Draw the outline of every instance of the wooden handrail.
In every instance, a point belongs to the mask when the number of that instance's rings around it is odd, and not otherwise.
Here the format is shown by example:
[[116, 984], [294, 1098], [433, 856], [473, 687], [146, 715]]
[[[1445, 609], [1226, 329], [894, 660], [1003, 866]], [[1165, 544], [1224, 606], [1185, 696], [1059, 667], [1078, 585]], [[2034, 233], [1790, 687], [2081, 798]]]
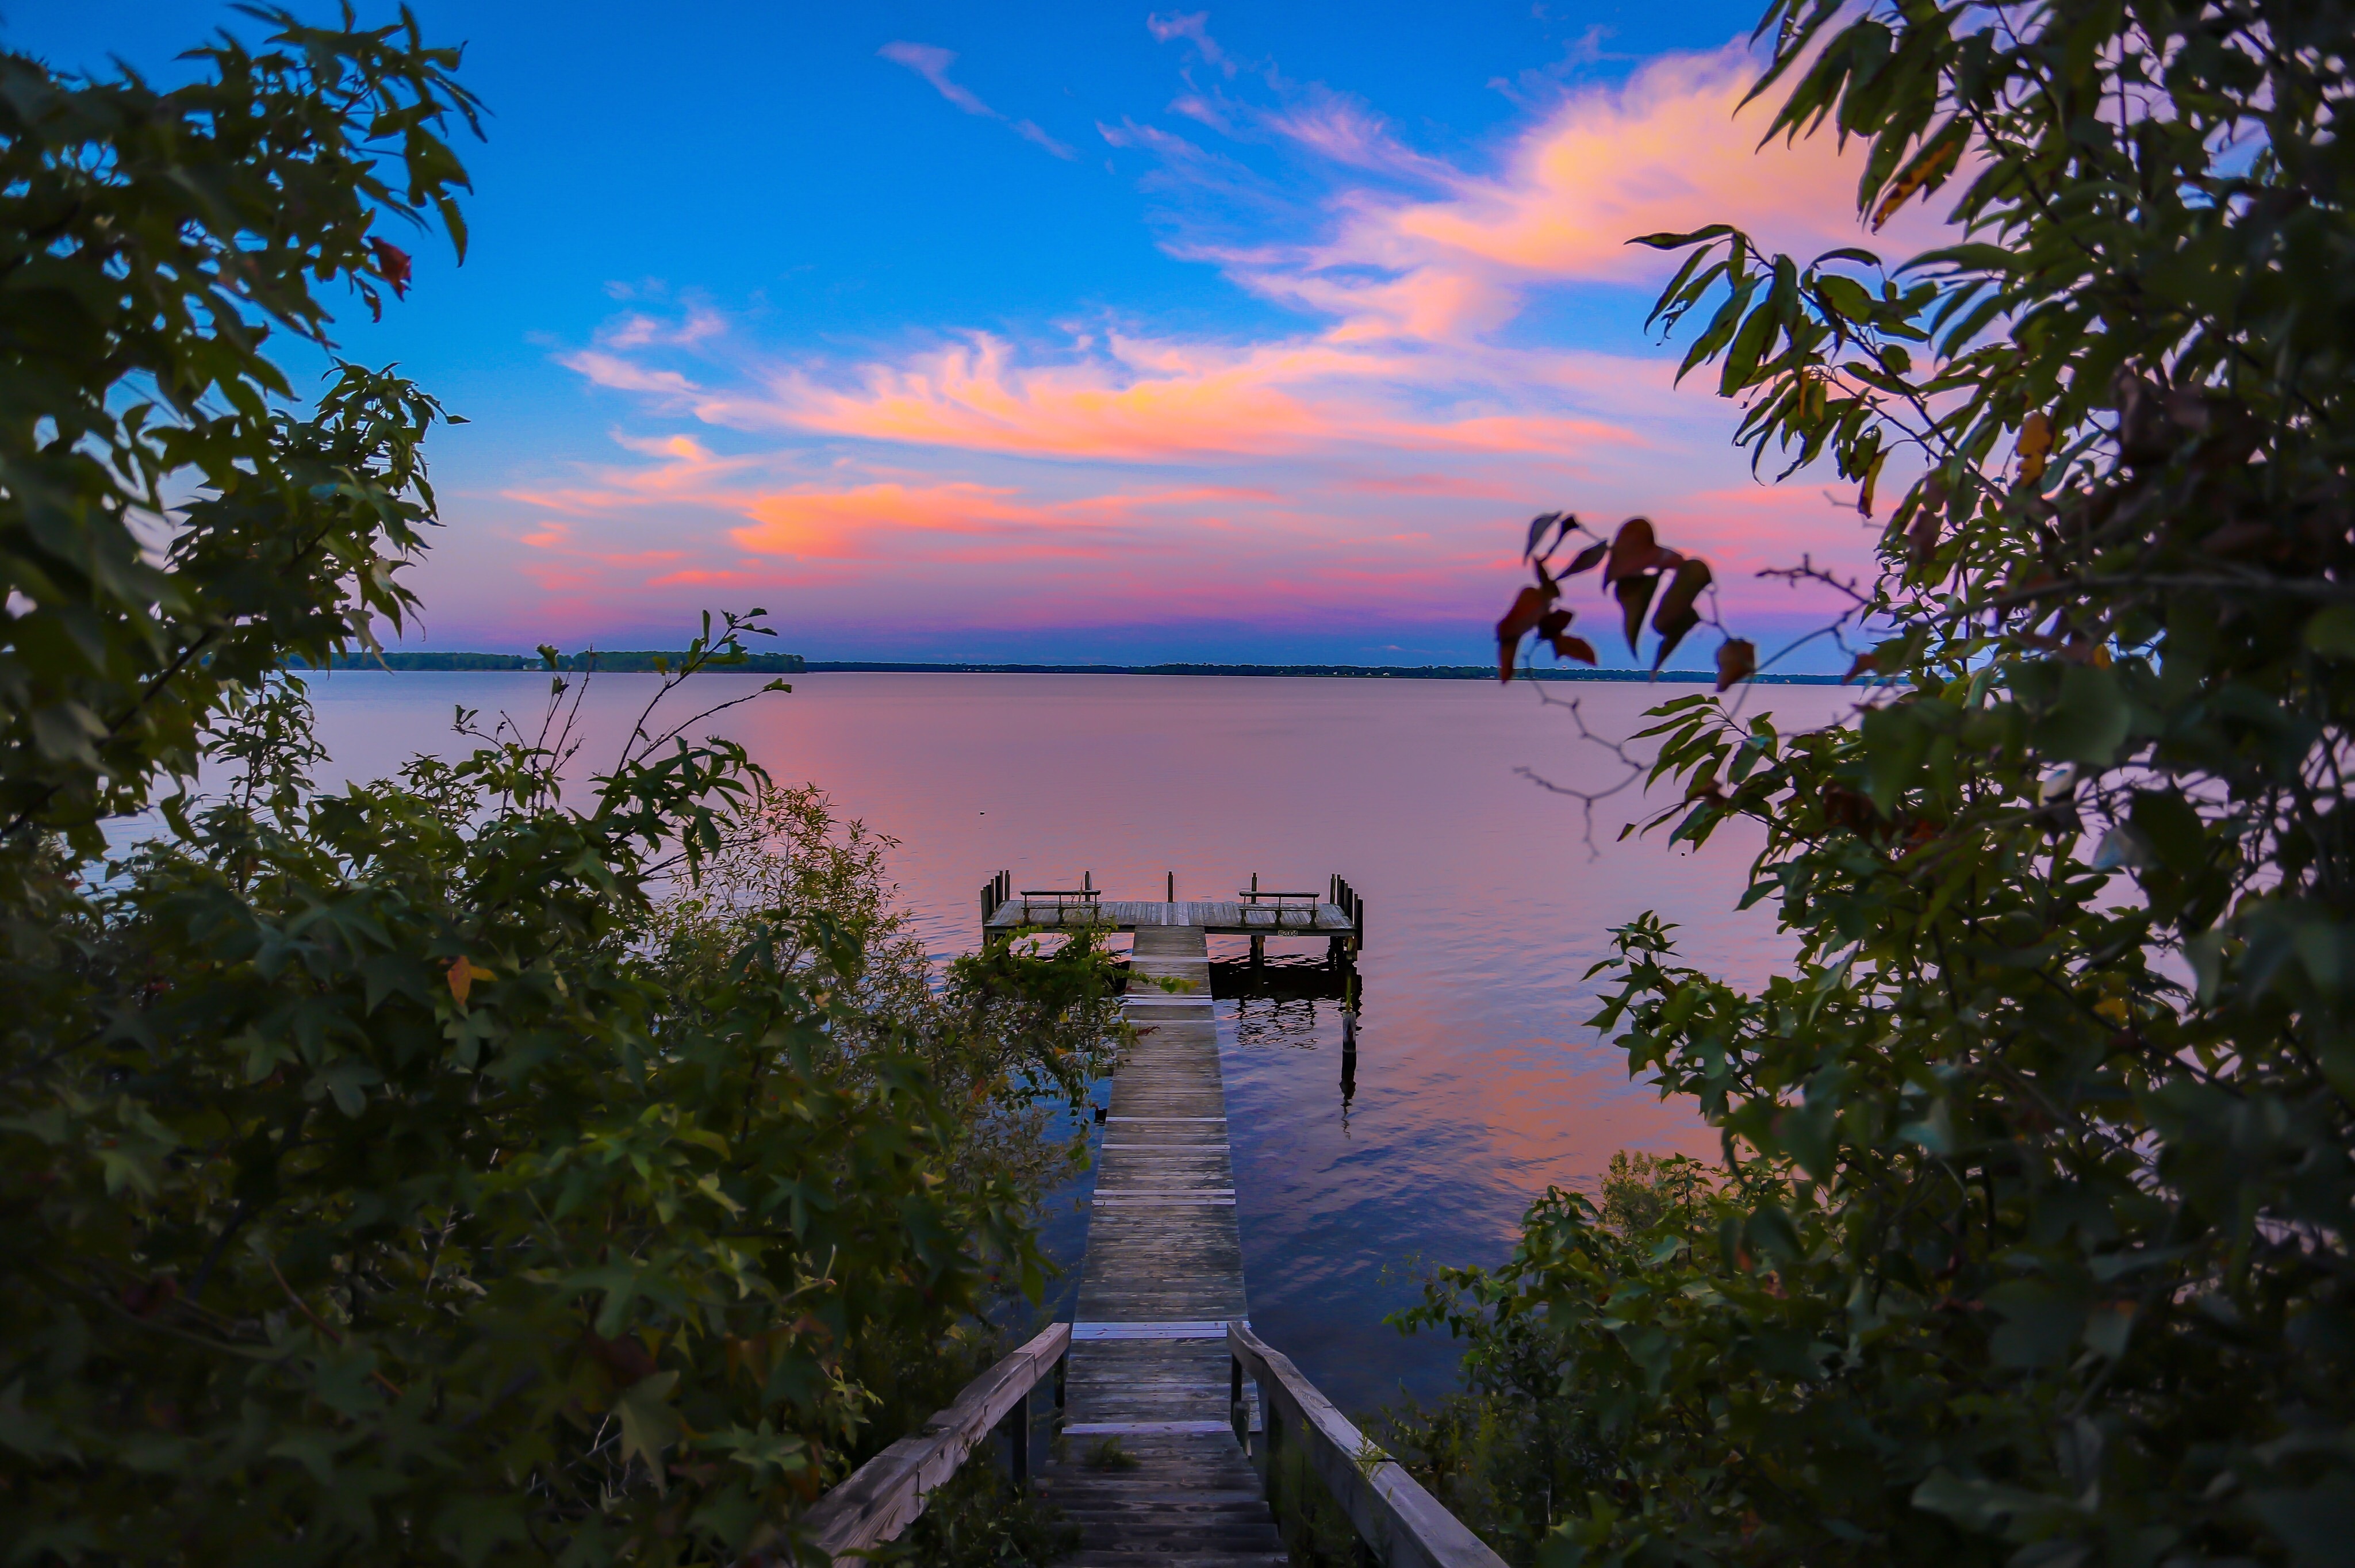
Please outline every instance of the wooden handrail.
[[1274, 1457], [1284, 1445], [1298, 1443], [1310, 1468], [1323, 1482], [1382, 1568], [1506, 1568], [1504, 1560], [1445, 1509], [1401, 1466], [1374, 1445], [1284, 1356], [1270, 1348], [1241, 1322], [1230, 1322], [1227, 1339], [1233, 1367], [1234, 1407], [1238, 1438], [1244, 1438], [1241, 1384], [1246, 1374], [1258, 1381], [1269, 1463], [1267, 1473], [1273, 1502]]
[[953, 1404], [929, 1420], [918, 1432], [891, 1445], [822, 1497], [796, 1523], [809, 1544], [799, 1562], [854, 1568], [866, 1561], [857, 1553], [894, 1539], [923, 1511], [925, 1494], [951, 1477], [975, 1446], [1011, 1414], [1020, 1423], [1016, 1447], [1018, 1481], [1026, 1477], [1028, 1466], [1028, 1399], [1032, 1391], [1061, 1363], [1071, 1343], [1071, 1324], [1057, 1322], [965, 1386]]

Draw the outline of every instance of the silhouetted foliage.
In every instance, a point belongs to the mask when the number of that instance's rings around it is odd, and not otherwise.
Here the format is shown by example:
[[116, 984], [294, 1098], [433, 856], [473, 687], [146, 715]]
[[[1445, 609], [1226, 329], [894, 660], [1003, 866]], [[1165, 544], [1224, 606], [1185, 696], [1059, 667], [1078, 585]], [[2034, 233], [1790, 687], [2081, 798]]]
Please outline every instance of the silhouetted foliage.
[[[12, 1563], [728, 1563], [784, 1541], [800, 1506], [991, 1359], [984, 1307], [1040, 1281], [1031, 1209], [1062, 1162], [1037, 1112], [1085, 1077], [1116, 1012], [1109, 962], [1090, 945], [964, 966], [940, 986], [896, 927], [872, 842], [809, 794], [777, 791], [741, 748], [656, 707], [698, 671], [742, 663], [761, 613], [704, 624], [614, 758], [579, 758], [579, 677], [555, 673], [538, 731], [458, 716], [468, 751], [334, 793], [314, 789], [310, 703], [289, 665], [326, 666], [412, 607], [396, 575], [436, 521], [420, 443], [441, 411], [398, 377], [341, 365], [307, 414], [262, 349], [272, 330], [326, 344], [317, 286], [342, 283], [373, 311], [408, 286], [410, 259], [377, 229], [432, 216], [459, 240], [462, 172], [439, 133], [475, 110], [415, 27], [317, 28], [257, 11], [274, 36], [259, 53], [224, 39], [189, 88], [67, 79], [7, 55], [0, 63], [0, 1556]], [[105, 825], [152, 803], [146, 838], [104, 859]]]
[[1894, 268], [1855, 248], [1801, 263], [1723, 226], [1644, 241], [1688, 254], [1656, 313], [1672, 330], [1699, 323], [1683, 368], [1714, 364], [1759, 462], [1834, 463], [1868, 517], [1893, 489], [1874, 578], [1851, 584], [1805, 562], [1788, 572], [1849, 596], [1837, 633], [1877, 635], [1854, 669], [1888, 682], [1850, 724], [1796, 734], [1703, 695], [1657, 708], [1652, 774], [1682, 786], [1657, 823], [1689, 843], [1743, 816], [1766, 834], [1744, 902], [1772, 900], [1797, 948], [1787, 972], [1746, 994], [1677, 960], [1669, 930], [1647, 916], [1620, 929], [1600, 1027], [1723, 1132], [1730, 1180], [1693, 1222], [1622, 1232], [1561, 1194], [1540, 1205], [1511, 1264], [1440, 1281], [1418, 1317], [1473, 1336], [1475, 1371], [1528, 1411], [1573, 1411], [1593, 1444], [1583, 1492], [1521, 1509], [1512, 1529], [1563, 1563], [2337, 1563], [2355, 1526], [2355, 1309], [2348, 1229], [2355, 1191], [2355, 867], [2344, 817], [2355, 668], [2355, 542], [2348, 488], [2355, 315], [2346, 103], [2355, 16], [2342, 4], [1775, 3], [1766, 16], [1779, 134], [1840, 134], [1868, 148], [1858, 210], [1876, 227], [1904, 203], [1954, 192], [1957, 241]]

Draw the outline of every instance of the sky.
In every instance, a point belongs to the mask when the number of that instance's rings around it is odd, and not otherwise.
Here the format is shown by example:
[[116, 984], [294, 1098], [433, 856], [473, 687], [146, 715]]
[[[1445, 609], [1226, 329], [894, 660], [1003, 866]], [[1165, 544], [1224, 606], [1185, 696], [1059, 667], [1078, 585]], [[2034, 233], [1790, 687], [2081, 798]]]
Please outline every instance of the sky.
[[[1674, 261], [1627, 239], [1729, 220], [1803, 256], [1866, 240], [1854, 216], [1857, 156], [1825, 138], [1758, 151], [1766, 106], [1735, 112], [1754, 73], [1754, 4], [1311, 3], [1156, 9], [1115, 5], [465, 4], [417, 4], [429, 39], [465, 45], [463, 77], [487, 104], [486, 140], [460, 145], [474, 186], [464, 266], [440, 239], [419, 244], [415, 290], [377, 325], [352, 301], [335, 328], [345, 356], [399, 365], [469, 421], [430, 443], [444, 528], [407, 578], [425, 603], [407, 645], [457, 649], [680, 646], [703, 609], [765, 607], [783, 649], [826, 659], [1484, 663], [1531, 515], [1564, 507], [1606, 528], [1639, 512], [1717, 570], [1720, 614], [1766, 649], [1821, 622], [1820, 605], [1758, 571], [1801, 559], [1862, 567], [1872, 533], [1828, 469], [1769, 485], [1729, 443], [1739, 414], [1703, 375], [1671, 386], [1682, 346], [1645, 331], [1644, 315]], [[128, 66], [168, 84], [180, 49], [243, 17], [197, 0], [0, 0], [0, 43], [71, 70]], [[1583, 584], [1568, 600], [1608, 665], [1631, 663], [1603, 599]], [[1872, 243], [1902, 254], [1923, 240], [1910, 213]], [[1705, 664], [1715, 640], [1700, 633], [1676, 663]], [[1835, 667], [1820, 645], [1781, 667]]]

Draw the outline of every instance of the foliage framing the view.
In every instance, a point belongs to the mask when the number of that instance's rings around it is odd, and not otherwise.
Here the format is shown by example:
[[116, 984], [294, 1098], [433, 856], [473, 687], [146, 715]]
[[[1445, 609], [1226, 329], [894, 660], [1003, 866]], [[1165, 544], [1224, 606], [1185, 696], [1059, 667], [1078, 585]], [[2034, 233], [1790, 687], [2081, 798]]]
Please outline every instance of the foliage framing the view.
[[1951, 197], [1957, 241], [1891, 269], [1859, 248], [1796, 261], [1722, 226], [1644, 242], [1689, 253], [1655, 314], [1672, 330], [1698, 323], [1683, 369], [1712, 364], [1761, 464], [1832, 461], [1869, 517], [1900, 482], [1870, 581], [1790, 571], [1851, 601], [1838, 625], [1881, 638], [1856, 664], [1892, 683], [1849, 727], [1793, 734], [1702, 696], [1659, 708], [1655, 777], [1680, 784], [1672, 837], [1697, 842], [1736, 816], [1765, 828], [1748, 901], [1774, 900], [1798, 948], [1790, 971], [1749, 995], [1676, 961], [1669, 931], [1647, 918], [1621, 930], [1602, 1026], [1723, 1131], [1732, 1180], [1669, 1224], [1625, 1235], [1566, 1194], [1540, 1205], [1512, 1263], [1439, 1282], [1422, 1315], [1472, 1335], [1522, 1422], [1576, 1427], [1550, 1509], [1522, 1509], [1518, 1536], [1561, 1563], [2339, 1563], [2355, 1534], [2355, 863], [2344, 818], [2355, 682], [2355, 549], [2348, 481], [2355, 348], [2355, 146], [2344, 135], [2355, 13], [2333, 1], [1778, 4], [1766, 16], [1777, 135], [1838, 134], [1866, 146], [1858, 211], [1876, 229], [1906, 203]]
[[[980, 1307], [1039, 1283], [1031, 1211], [1060, 1160], [1036, 1113], [1092, 1072], [1117, 1007], [1105, 955], [1084, 943], [1044, 957], [999, 951], [936, 976], [890, 912], [877, 847], [809, 793], [777, 790], [741, 748], [647, 708], [602, 773], [581, 785], [579, 681], [555, 675], [539, 725], [458, 716], [466, 755], [416, 760], [396, 778], [319, 792], [308, 695], [287, 665], [324, 666], [412, 607], [393, 574], [436, 521], [421, 445], [440, 410], [398, 377], [341, 365], [307, 414], [261, 347], [272, 329], [328, 347], [316, 284], [344, 283], [372, 311], [408, 287], [410, 259], [375, 228], [432, 214], [457, 240], [463, 174], [438, 133], [474, 106], [414, 27], [316, 28], [252, 11], [274, 34], [258, 53], [228, 38], [195, 55], [203, 80], [176, 91], [69, 78], [0, 55], [0, 1556], [13, 1563], [725, 1563], [790, 1549], [793, 1517], [815, 1492], [944, 1401], [992, 1351]], [[654, 692], [741, 660], [759, 612], [698, 636]], [[153, 801], [167, 831], [108, 864], [101, 826]], [[227, 789], [189, 793], [200, 754]]]
[[325, 346], [329, 317], [313, 285], [341, 282], [373, 312], [409, 285], [410, 259], [380, 231], [438, 219], [463, 254], [465, 233], [454, 201], [466, 178], [442, 133], [475, 121], [475, 102], [452, 78], [457, 52], [424, 46], [412, 21], [375, 30], [306, 28], [282, 13], [254, 13], [279, 30], [259, 53], [228, 37], [196, 52], [208, 74], [172, 92], [139, 81], [66, 80], [25, 56], [0, 55], [0, 506], [1, 832], [15, 855], [31, 828], [58, 827], [91, 853], [97, 819], [143, 805], [154, 776], [193, 770], [197, 731], [229, 686], [255, 680], [293, 656], [321, 664], [382, 617], [398, 626], [413, 602], [393, 576], [433, 510], [418, 446], [440, 410], [404, 380], [346, 365], [311, 418], [272, 407], [293, 390], [263, 348], [272, 330]]

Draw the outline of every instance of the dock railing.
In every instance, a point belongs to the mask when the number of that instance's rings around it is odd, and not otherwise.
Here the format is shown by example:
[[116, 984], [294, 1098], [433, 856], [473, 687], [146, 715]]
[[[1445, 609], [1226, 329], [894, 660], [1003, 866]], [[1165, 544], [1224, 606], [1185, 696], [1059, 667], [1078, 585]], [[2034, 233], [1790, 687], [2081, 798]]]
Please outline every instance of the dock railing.
[[1265, 1458], [1263, 1469], [1270, 1502], [1280, 1509], [1277, 1456], [1295, 1445], [1341, 1510], [1370, 1559], [1383, 1568], [1505, 1568], [1504, 1560], [1452, 1515], [1399, 1464], [1375, 1446], [1281, 1353], [1265, 1344], [1240, 1321], [1226, 1325], [1231, 1371], [1231, 1406], [1238, 1439], [1250, 1446], [1243, 1388], [1247, 1376], [1258, 1383]]
[[1011, 1471], [1017, 1485], [1028, 1484], [1032, 1393], [1051, 1376], [1057, 1407], [1064, 1402], [1063, 1369], [1072, 1330], [1069, 1322], [1054, 1324], [969, 1383], [950, 1406], [863, 1465], [826, 1494], [796, 1522], [805, 1544], [799, 1558], [785, 1555], [783, 1547], [770, 1562], [852, 1568], [868, 1561], [859, 1554], [897, 1538], [923, 1510], [927, 1493], [948, 1480], [991, 1431], [1002, 1429], [1007, 1440]]

